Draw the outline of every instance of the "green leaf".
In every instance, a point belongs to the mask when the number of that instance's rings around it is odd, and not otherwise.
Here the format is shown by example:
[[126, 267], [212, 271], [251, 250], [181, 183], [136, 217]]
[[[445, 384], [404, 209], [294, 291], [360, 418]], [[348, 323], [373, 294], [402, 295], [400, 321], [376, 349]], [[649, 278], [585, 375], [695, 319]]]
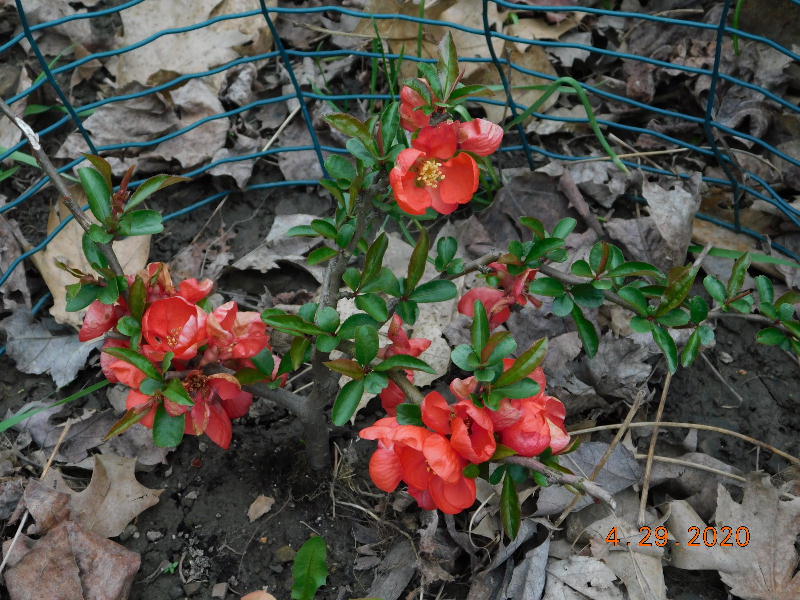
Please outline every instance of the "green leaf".
[[147, 395], [153, 395], [162, 390], [164, 386], [164, 381], [150, 378], [145, 378], [141, 383], [139, 387], [139, 391]]
[[188, 406], [194, 406], [194, 402], [184, 387], [179, 379], [171, 379], [166, 387], [164, 388], [162, 394], [177, 404]]
[[164, 229], [161, 214], [153, 210], [140, 210], [124, 213], [119, 220], [119, 232], [126, 236], [130, 236], [154, 234], [161, 233]]
[[437, 245], [437, 267], [439, 270], [443, 270], [445, 266], [451, 262], [455, 256], [458, 248], [458, 242], [455, 237], [448, 236], [438, 238]]
[[164, 174], [160, 174], [150, 178], [138, 186], [128, 201], [125, 208], [126, 212], [143, 202], [156, 192], [167, 187], [180, 182], [190, 181], [190, 178], [179, 176], [173, 176]]
[[774, 299], [774, 288], [770, 279], [764, 275], [759, 275], [754, 278], [759, 295], [760, 302], [773, 303]]
[[327, 548], [324, 538], [317, 536], [311, 536], [302, 546], [296, 554], [292, 570], [293, 582], [291, 593], [292, 600], [313, 600], [318, 589], [325, 584], [328, 576], [327, 557]]
[[673, 373], [677, 370], [678, 358], [677, 348], [673, 339], [670, 335], [667, 330], [660, 326], [653, 324], [651, 331], [654, 340], [661, 350], [665, 357], [669, 371]]
[[112, 177], [112, 168], [108, 161], [98, 155], [84, 153], [83, 155], [102, 176], [109, 191], [113, 188]]
[[418, 405], [410, 403], [405, 403], [397, 405], [397, 419], [399, 424], [404, 425], [409, 425], [424, 426], [421, 413], [421, 407]]
[[451, 352], [451, 359], [453, 363], [461, 369], [467, 371], [472, 371], [476, 369], [481, 362], [478, 357], [474, 352], [471, 346], [467, 344], [462, 344], [455, 347]]
[[334, 424], [338, 426], [342, 426], [346, 424], [355, 412], [363, 395], [365, 384], [363, 379], [354, 379], [343, 386], [336, 398], [332, 411], [332, 419]]
[[297, 315], [281, 314], [272, 314], [269, 310], [265, 310], [262, 314], [262, 320], [267, 324], [279, 330], [295, 335], [299, 334], [316, 335], [328, 333], [323, 329], [306, 321]]
[[185, 429], [185, 415], [172, 416], [166, 410], [162, 403], [157, 409], [154, 420], [153, 429], [153, 438], [155, 446], [168, 448], [178, 446], [181, 442], [183, 438]]
[[384, 152], [392, 145], [400, 128], [400, 116], [399, 112], [400, 106], [400, 102], [388, 102], [380, 116], [380, 123], [383, 140]]
[[354, 339], [358, 328], [362, 326], [370, 326], [379, 329], [380, 323], [370, 316], [363, 313], [356, 313], [347, 318], [341, 325], [338, 332], [339, 337], [343, 339]]
[[480, 355], [481, 363], [490, 366], [500, 361], [514, 352], [517, 347], [517, 343], [509, 331], [498, 331], [491, 335], [488, 339]]
[[516, 359], [511, 367], [499, 376], [495, 383], [496, 387], [505, 387], [517, 382], [526, 377], [538, 367], [543, 361], [546, 355], [548, 346], [547, 338], [542, 338], [534, 343], [530, 348]]
[[515, 483], [507, 470], [503, 479], [503, 486], [501, 494], [500, 508], [503, 527], [506, 533], [511, 540], [515, 539], [519, 531], [520, 523], [520, 505]]
[[129, 337], [137, 334], [141, 332], [141, 323], [130, 315], [124, 315], [118, 322], [116, 326], [118, 331], [124, 335], [129, 336]]
[[369, 372], [365, 378], [365, 390], [369, 393], [378, 394], [389, 385], [389, 379], [384, 373]]
[[523, 378], [523, 379], [511, 385], [500, 387], [495, 387], [492, 391], [500, 394], [505, 398], [517, 399], [530, 398], [540, 393], [542, 387], [535, 380], [528, 378]]
[[568, 315], [573, 311], [574, 303], [570, 295], [565, 295], [554, 299], [552, 306], [552, 310], [555, 315], [559, 317], [563, 317]]
[[480, 469], [478, 465], [471, 463], [466, 465], [462, 471], [464, 476], [471, 479], [475, 479], [480, 476]]
[[648, 310], [649, 303], [643, 293], [638, 289], [632, 286], [625, 286], [618, 291], [618, 295], [635, 307], [636, 310], [639, 315], [646, 315]]
[[386, 267], [382, 267], [379, 271], [377, 276], [371, 280], [362, 284], [359, 291], [366, 293], [375, 292], [383, 292], [396, 297], [400, 297], [400, 286], [398, 278], [394, 275], [390, 269]]
[[688, 295], [695, 280], [698, 271], [690, 265], [685, 266], [677, 267], [670, 270], [668, 274], [667, 286], [664, 292], [664, 299], [657, 308], [654, 314], [656, 316], [661, 316], [680, 306]]
[[101, 286], [90, 284], [84, 284], [77, 283], [66, 286], [66, 303], [65, 310], [69, 312], [79, 311], [88, 306], [95, 300], [103, 289]]
[[698, 329], [700, 336], [701, 344], [704, 346], [709, 346], [713, 344], [715, 336], [714, 331], [710, 326], [706, 325], [701, 325]]
[[711, 297], [719, 302], [724, 302], [726, 298], [726, 293], [724, 284], [717, 278], [711, 275], [707, 275], [703, 281], [703, 285]]
[[695, 329], [689, 338], [681, 353], [681, 365], [684, 367], [689, 367], [695, 360], [699, 352], [701, 344], [700, 343], [700, 336], [699, 329]]
[[140, 421], [150, 412], [146, 409], [142, 410], [131, 409], [126, 411], [122, 417], [117, 421], [114, 424], [104, 437], [103, 442], [121, 434]]
[[572, 307], [571, 315], [575, 323], [585, 351], [589, 358], [594, 357], [599, 346], [599, 339], [598, 334], [594, 326], [584, 315], [579, 306], [576, 305]]
[[572, 297], [575, 303], [588, 308], [596, 308], [602, 305], [605, 299], [605, 296], [602, 290], [597, 289], [592, 285], [588, 283], [571, 286], [571, 291]]
[[314, 219], [311, 223], [311, 228], [320, 235], [329, 239], [335, 239], [338, 234], [336, 227], [330, 222], [324, 219]]
[[610, 250], [610, 244], [602, 241], [594, 244], [590, 251], [589, 259], [589, 263], [592, 269], [596, 273], [604, 273], [607, 269]]
[[290, 228], [285, 235], [288, 237], [315, 237], [319, 235], [318, 231], [309, 225], [299, 225]]
[[548, 277], [541, 277], [536, 279], [530, 284], [529, 289], [531, 293], [551, 297], [559, 297], [563, 296], [565, 292], [565, 288], [562, 282], [556, 279]]
[[503, 477], [506, 473], [507, 465], [501, 464], [494, 469], [488, 479], [489, 483], [493, 485], [497, 485], [501, 482]]
[[329, 260], [338, 254], [338, 251], [328, 246], [322, 246], [309, 253], [307, 260], [308, 265], [312, 266]]
[[345, 284], [351, 289], [355, 291], [359, 287], [361, 276], [359, 270], [354, 267], [347, 268], [342, 277]]
[[406, 324], [411, 325], [415, 324], [419, 314], [419, 308], [417, 303], [413, 301], [400, 301], [396, 308], [397, 312]]
[[421, 227], [419, 237], [411, 256], [408, 267], [406, 282], [406, 294], [413, 292], [417, 286], [424, 272], [430, 248], [430, 243], [427, 228]]
[[695, 296], [690, 299], [689, 304], [691, 321], [699, 324], [707, 318], [709, 310], [708, 302], [702, 296]]
[[326, 367], [334, 371], [345, 375], [353, 379], [362, 379], [365, 375], [364, 369], [355, 361], [351, 359], [341, 358], [322, 363], [326, 366]]
[[631, 319], [630, 324], [631, 329], [636, 332], [641, 333], [650, 333], [652, 327], [652, 323], [646, 318], [640, 316], [636, 316]]
[[102, 352], [131, 364], [146, 374], [150, 378], [158, 380], [164, 379], [156, 366], [143, 355], [129, 348], [111, 347], [102, 348]]
[[338, 345], [340, 341], [339, 336], [325, 335], [319, 335], [316, 339], [316, 347], [319, 351], [324, 353], [328, 353], [335, 349]]
[[141, 276], [137, 275], [130, 289], [129, 298], [129, 303], [132, 316], [141, 321], [146, 305], [147, 299], [147, 288]]
[[440, 42], [438, 48], [439, 53], [438, 74], [444, 88], [443, 93], [449, 95], [450, 90], [453, 90], [458, 80], [459, 74], [458, 58], [455, 44], [449, 31], [448, 30]]
[[785, 341], [787, 337], [783, 331], [775, 327], [769, 327], [759, 331], [757, 334], [756, 339], [759, 343], [767, 345], [779, 345]]
[[366, 366], [377, 356], [379, 345], [377, 327], [365, 325], [355, 329], [355, 358], [361, 365]]
[[549, 253], [564, 247], [564, 241], [558, 238], [546, 238], [535, 242], [531, 245], [529, 250], [524, 257], [521, 257], [526, 264], [539, 259], [543, 257]]
[[317, 310], [314, 320], [315, 324], [325, 331], [331, 333], [335, 332], [339, 325], [340, 321], [340, 317], [337, 311], [333, 307], [325, 306]]
[[125, 284], [117, 277], [111, 277], [106, 280], [106, 286], [101, 288], [100, 292], [98, 294], [97, 299], [103, 303], [109, 305], [113, 305], [118, 299], [120, 295], [120, 288]]
[[458, 294], [457, 287], [452, 281], [439, 279], [434, 279], [418, 286], [408, 297], [409, 300], [419, 303], [424, 303], [441, 302], [455, 298]]
[[423, 360], [409, 355], [402, 354], [398, 354], [387, 358], [377, 365], [373, 367], [373, 371], [384, 372], [394, 368], [418, 370], [432, 374], [436, 374], [435, 370]]
[[341, 155], [335, 154], [330, 154], [325, 160], [325, 167], [329, 174], [340, 184], [347, 186], [357, 175], [356, 169], [352, 162]]
[[561, 220], [556, 226], [553, 230], [551, 236], [557, 238], [564, 239], [574, 230], [577, 225], [577, 221], [574, 218], [568, 217]]
[[360, 295], [356, 298], [355, 303], [356, 307], [365, 312], [377, 321], [384, 322], [389, 318], [388, 308], [384, 299], [378, 295], [373, 293]]
[[733, 298], [741, 289], [749, 267], [751, 263], [751, 259], [749, 253], [745, 253], [735, 261], [729, 281], [726, 288], [727, 298]]
[[584, 277], [593, 278], [594, 274], [588, 262], [584, 260], [578, 260], [573, 263], [571, 267], [571, 271], [574, 275]]
[[89, 206], [91, 211], [98, 220], [103, 223], [108, 219], [111, 214], [111, 188], [106, 182], [105, 178], [99, 171], [92, 167], [83, 167], [78, 170], [79, 178], [83, 189], [86, 194]]
[[359, 139], [369, 148], [373, 144], [371, 135], [366, 125], [356, 118], [348, 114], [342, 113], [335, 113], [324, 117], [327, 122], [333, 127], [346, 135]]
[[293, 369], [299, 368], [305, 360], [306, 355], [311, 343], [309, 338], [303, 337], [295, 337], [293, 340], [288, 353], [289, 358]]
[[89, 237], [93, 241], [100, 244], [108, 243], [112, 241], [114, 237], [114, 235], [108, 232], [102, 227], [95, 223], [91, 224], [89, 230], [84, 235]]
[[669, 327], [680, 327], [689, 323], [690, 317], [687, 312], [681, 309], [675, 309], [656, 319], [662, 325]]
[[376, 278], [382, 267], [383, 260], [388, 244], [388, 235], [384, 232], [379, 235], [370, 246], [366, 254], [365, 258], [363, 274], [361, 277], [361, 282], [366, 283]]
[[481, 355], [483, 350], [487, 343], [489, 336], [489, 324], [487, 314], [484, 306], [481, 301], [474, 302], [474, 313], [473, 322], [471, 328], [471, 337], [472, 347], [476, 355]]
[[335, 241], [338, 246], [343, 249], [348, 248], [352, 240], [356, 230], [355, 225], [349, 222], [342, 225], [339, 229], [335, 238]]
[[275, 366], [274, 358], [270, 348], [266, 347], [260, 352], [251, 358], [252, 361], [258, 371], [266, 377], [271, 378], [273, 374]]
[[100, 270], [108, 267], [108, 261], [98, 244], [91, 239], [88, 233], [84, 233], [82, 237], [82, 246], [83, 252], [86, 258], [95, 270], [101, 271]]
[[660, 269], [650, 264], [642, 262], [627, 262], [611, 270], [607, 274], [608, 277], [650, 276], [654, 276], [661, 275]]

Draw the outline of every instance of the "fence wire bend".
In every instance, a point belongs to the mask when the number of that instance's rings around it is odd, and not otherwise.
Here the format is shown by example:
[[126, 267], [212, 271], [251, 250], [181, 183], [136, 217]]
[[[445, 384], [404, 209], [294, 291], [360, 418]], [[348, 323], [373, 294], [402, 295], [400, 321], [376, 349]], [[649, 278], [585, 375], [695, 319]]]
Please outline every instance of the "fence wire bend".
[[[720, 71], [724, 40], [733, 36], [768, 46], [792, 60], [800, 63], [800, 54], [767, 37], [744, 31], [727, 24], [734, 0], [723, 0], [718, 23], [707, 23], [656, 15], [577, 6], [551, 6], [522, 4], [501, 0], [482, 0], [482, 30], [446, 21], [393, 13], [370, 13], [334, 5], [301, 8], [268, 6], [265, 0], [258, 0], [258, 8], [245, 12], [220, 15], [196, 24], [161, 30], [135, 43], [115, 49], [93, 53], [53, 69], [49, 66], [33, 33], [75, 21], [116, 15], [147, 0], [131, 0], [113, 7], [69, 15], [56, 20], [30, 25], [23, 0], [15, 0], [22, 30], [0, 46], [0, 59], [23, 41], [29, 42], [44, 75], [25, 89], [5, 100], [11, 107], [45, 85], [52, 86], [67, 114], [37, 133], [42, 139], [67, 129], [79, 131], [92, 153], [151, 147], [178, 137], [210, 121], [228, 118], [257, 107], [296, 99], [300, 104], [303, 120], [311, 139], [311, 145], [285, 146], [216, 160], [180, 174], [194, 178], [222, 164], [255, 159], [284, 152], [314, 151], [324, 174], [323, 152], [344, 153], [345, 149], [322, 144], [313, 125], [308, 106], [309, 101], [386, 100], [393, 96], [385, 94], [321, 94], [303, 90], [293, 69], [292, 59], [349, 57], [354, 56], [375, 59], [401, 58], [397, 54], [359, 50], [333, 50], [305, 51], [286, 48], [273, 21], [273, 15], [319, 12], [329, 12], [361, 19], [393, 19], [431, 26], [441, 26], [485, 37], [490, 58], [461, 58], [463, 63], [494, 63], [505, 91], [505, 101], [473, 97], [474, 102], [507, 106], [512, 117], [529, 108], [516, 102], [506, 72], [510, 70], [552, 81], [554, 76], [523, 67], [495, 54], [493, 40], [555, 48], [568, 48], [711, 78], [709, 92], [702, 117], [663, 108], [581, 82], [589, 95], [637, 108], [652, 114], [694, 124], [705, 136], [705, 144], [690, 143], [660, 131], [598, 118], [598, 122], [608, 130], [645, 134], [713, 160], [722, 168], [726, 178], [705, 176], [704, 182], [730, 188], [735, 199], [733, 223], [699, 213], [700, 218], [765, 241], [766, 237], [739, 224], [739, 200], [743, 193], [762, 200], [779, 209], [794, 224], [800, 226], [800, 211], [791, 205], [761, 177], [749, 171], [737, 179], [733, 160], [718, 142], [718, 134], [737, 136], [800, 168], [800, 158], [783, 152], [766, 141], [716, 121], [717, 90], [720, 81], [746, 88], [795, 113], [800, 113], [799, 106], [763, 87]], [[273, 37], [275, 50], [243, 57], [204, 71], [180, 75], [167, 82], [140, 91], [105, 98], [75, 107], [57, 79], [94, 60], [123, 55], [163, 37], [202, 29], [217, 22], [261, 16]], [[199, 120], [173, 132], [145, 141], [119, 140], [116, 144], [97, 145], [82, 123], [81, 113], [104, 106], [149, 96], [194, 79], [209, 77], [241, 65], [278, 57], [288, 73], [293, 93], [258, 100]], [[533, 13], [577, 12], [652, 22], [714, 33], [716, 44], [713, 66], [708, 69], [577, 43], [521, 38], [490, 29], [489, 6]], [[255, 184], [243, 189], [220, 191], [165, 216], [165, 221], [182, 216], [233, 193], [284, 187], [318, 185], [318, 181], [304, 179]], [[518, 143], [504, 146], [501, 151], [523, 151], [531, 168], [542, 158], [576, 161], [591, 157], [566, 155], [535, 145], [520, 125]], [[15, 261], [0, 275], [1, 286], [26, 258], [45, 248], [71, 217]], [[22, 206], [47, 184], [49, 178], [43, 177], [30, 188], [0, 208], [0, 214]], [[629, 166], [655, 174], [688, 178], [686, 174], [624, 160]], [[587, 119], [533, 113], [538, 119], [585, 124]], [[0, 154], [0, 162], [26, 147], [26, 138]], [[60, 167], [59, 172], [68, 172], [85, 160], [81, 156]], [[772, 247], [798, 261], [800, 257], [789, 249], [772, 242]], [[34, 314], [50, 301], [48, 293], [33, 305]], [[404, 60], [432, 63], [432, 59], [403, 55]], [[144, 179], [132, 181], [129, 187], [135, 189]], [[787, 0], [798, 7], [800, 0]]]

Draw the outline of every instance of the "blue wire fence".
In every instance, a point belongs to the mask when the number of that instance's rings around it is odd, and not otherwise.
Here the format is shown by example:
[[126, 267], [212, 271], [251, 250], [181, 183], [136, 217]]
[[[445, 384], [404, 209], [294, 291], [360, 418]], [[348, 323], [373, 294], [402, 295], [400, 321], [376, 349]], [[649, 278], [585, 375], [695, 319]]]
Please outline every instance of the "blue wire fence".
[[[5, 100], [12, 106], [45, 85], [52, 86], [63, 105], [66, 115], [37, 133], [41, 137], [77, 130], [93, 153], [150, 147], [180, 136], [208, 122], [231, 117], [255, 108], [297, 99], [311, 140], [311, 145], [285, 146], [217, 160], [181, 174], [194, 178], [224, 163], [247, 161], [274, 154], [314, 150], [324, 172], [323, 152], [342, 153], [346, 150], [321, 144], [308, 109], [311, 101], [386, 100], [393, 97], [386, 94], [321, 94], [304, 90], [294, 73], [293, 62], [310, 56], [315, 59], [356, 56], [379, 60], [401, 58], [396, 54], [358, 50], [298, 50], [287, 47], [281, 39], [272, 16], [324, 12], [371, 20], [400, 20], [428, 26], [440, 26], [484, 36], [491, 56], [487, 58], [461, 58], [464, 63], [494, 63], [505, 90], [505, 101], [475, 97], [475, 102], [508, 106], [512, 117], [528, 107], [514, 101], [514, 92], [506, 74], [510, 70], [550, 81], [557, 79], [553, 75], [534, 71], [496, 55], [492, 38], [529, 45], [580, 50], [596, 55], [649, 64], [656, 68], [710, 77], [710, 88], [702, 117], [656, 106], [583, 82], [586, 92], [597, 99], [618, 102], [651, 114], [692, 124], [705, 139], [701, 146], [656, 130], [599, 118], [599, 123], [607, 130], [649, 135], [676, 146], [721, 167], [725, 177], [704, 177], [705, 182], [730, 188], [736, 215], [732, 224], [707, 215], [698, 216], [762, 240], [767, 239], [761, 233], [742, 227], [737, 216], [742, 193], [763, 200], [780, 210], [793, 224], [800, 226], [800, 211], [791, 205], [758, 174], [748, 171], [737, 176], [738, 166], [718, 139], [721, 134], [733, 135], [800, 168], [800, 158], [788, 155], [765, 140], [724, 125], [715, 119], [720, 81], [754, 91], [792, 113], [800, 113], [800, 107], [769, 90], [721, 71], [724, 40], [734, 36], [768, 46], [799, 63], [800, 55], [771, 39], [735, 28], [729, 23], [734, 0], [723, 0], [718, 22], [711, 23], [673, 18], [659, 15], [574, 6], [551, 6], [513, 3], [505, 0], [482, 0], [483, 29], [450, 22], [401, 14], [376, 14], [334, 5], [300, 8], [267, 6], [265, 0], [258, 0], [258, 6], [247, 12], [221, 15], [189, 26], [165, 29], [135, 43], [111, 50], [94, 53], [51, 69], [33, 33], [73, 21], [103, 17], [119, 13], [148, 0], [131, 0], [110, 8], [73, 14], [53, 21], [30, 25], [23, 0], [15, 0], [22, 31], [0, 46], [0, 62], [17, 44], [30, 43], [43, 74], [28, 88]], [[166, 36], [197, 30], [221, 21], [249, 18], [262, 17], [274, 38], [274, 50], [240, 58], [206, 71], [185, 74], [134, 93], [122, 94], [75, 107], [58, 81], [92, 60], [122, 55]], [[199, 120], [169, 134], [138, 142], [121, 139], [115, 144], [97, 145], [82, 123], [81, 114], [106, 105], [132, 100], [167, 90], [192, 79], [212, 76], [243, 64], [278, 58], [289, 75], [293, 93], [265, 98]], [[583, 44], [516, 37], [491, 29], [489, 17], [491, 6], [528, 13], [582, 13], [639, 20], [686, 28], [688, 38], [697, 30], [713, 32], [716, 42], [712, 68], [701, 68]], [[276, 187], [318, 185], [317, 180], [294, 180], [255, 184], [240, 190], [221, 191], [165, 216], [167, 221], [223, 199], [229, 192], [262, 190]], [[518, 144], [504, 146], [501, 151], [522, 151], [531, 167], [541, 157], [572, 161], [589, 158], [562, 154], [534, 144], [520, 125]], [[0, 274], [1, 286], [26, 258], [43, 249], [66, 225], [69, 218]], [[0, 215], [28, 203], [49, 181], [43, 177], [23, 193], [0, 208]], [[649, 165], [628, 162], [631, 167], [662, 175], [686, 178], [690, 176]], [[535, 117], [545, 120], [587, 124], [587, 119], [534, 113]], [[9, 158], [14, 151], [24, 151], [28, 141], [24, 139], [0, 154], [0, 161]], [[68, 172], [86, 159], [80, 157], [60, 167], [59, 172]], [[34, 304], [34, 313], [42, 309], [49, 300], [49, 293]], [[773, 243], [774, 248], [795, 259], [800, 258], [788, 249]], [[403, 54], [402, 59], [427, 63], [433, 60]], [[800, 6], [800, 0], [779, 0]], [[130, 183], [132, 189], [142, 183], [142, 179]]]

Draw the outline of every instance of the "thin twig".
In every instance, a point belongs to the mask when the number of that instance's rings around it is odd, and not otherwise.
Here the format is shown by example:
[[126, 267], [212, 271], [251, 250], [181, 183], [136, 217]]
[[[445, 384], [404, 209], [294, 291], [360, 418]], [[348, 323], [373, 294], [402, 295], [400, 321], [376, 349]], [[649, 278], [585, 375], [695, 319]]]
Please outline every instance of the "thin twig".
[[[708, 466], [676, 458], [653, 455], [652, 458], [655, 462], [669, 463], [705, 471], [729, 478], [746, 483], [746, 478], [741, 476], [730, 473]], [[634, 455], [637, 460], [642, 460], [647, 459], [649, 455], [638, 453]]]
[[[15, 534], [7, 550], [5, 550], [3, 559], [0, 563], [0, 575], [3, 571], [23, 530], [27, 521], [30, 511], [26, 508], [18, 526]], [[61, 433], [53, 449], [49, 458], [44, 467], [39, 479], [42, 480], [49, 470], [72, 424], [72, 421], [68, 420], [64, 425]]]
[[[745, 435], [735, 431], [710, 425], [682, 422], [635, 422], [629, 424], [629, 428], [647, 428], [655, 426], [664, 427], [693, 429], [718, 433], [741, 439], [747, 442], [765, 449], [789, 461], [796, 465], [800, 465], [800, 459], [758, 439]], [[579, 435], [620, 428], [622, 424], [610, 424], [570, 431], [570, 435]]]
[[744, 403], [744, 399], [716, 368], [707, 356], [703, 352], [699, 352], [701, 357], [717, 378], [739, 402], [739, 404], [735, 406], [731, 405], [722, 405], [723, 408], [738, 408]]
[[[590, 474], [589, 479], [593, 481], [597, 478], [617, 446], [628, 431], [629, 426], [644, 400], [646, 395], [645, 389], [641, 388], [637, 393], [624, 421], [604, 453], [601, 459]], [[578, 498], [574, 498], [561, 514], [553, 526], [558, 527], [574, 509], [578, 502]]]
[[668, 370], [666, 376], [656, 415], [656, 424], [653, 429], [647, 455], [641, 495], [640, 500], [638, 521], [640, 526], [646, 524], [646, 505], [649, 492], [649, 487], [656, 442], [659, 429], [658, 423], [661, 421], [672, 378], [672, 372]]
[[283, 122], [278, 128], [262, 149], [261, 152], [266, 152], [273, 144], [283, 131], [293, 119], [301, 109], [301, 105], [299, 103], [289, 114]]
[[418, 387], [409, 381], [404, 371], [395, 369], [394, 369], [387, 372], [390, 379], [397, 384], [411, 403], [421, 405], [424, 399], [424, 396]]
[[[92, 223], [74, 199], [64, 179], [58, 172], [41, 146], [38, 136], [23, 119], [14, 114], [10, 106], [0, 99], [0, 112], [6, 115], [25, 136], [38, 160], [40, 167], [49, 177], [61, 196], [64, 203], [80, 226], [86, 231], [91, 227]], [[124, 271], [114, 251], [111, 243], [97, 244], [106, 257], [111, 268], [117, 276], [124, 276]]]

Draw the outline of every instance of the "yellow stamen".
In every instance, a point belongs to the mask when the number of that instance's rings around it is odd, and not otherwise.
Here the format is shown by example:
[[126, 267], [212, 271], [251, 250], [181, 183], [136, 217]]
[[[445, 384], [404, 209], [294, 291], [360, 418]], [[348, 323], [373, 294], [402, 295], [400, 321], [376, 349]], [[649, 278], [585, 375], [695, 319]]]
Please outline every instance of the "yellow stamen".
[[445, 176], [441, 169], [439, 162], [431, 159], [423, 162], [419, 169], [416, 181], [418, 183], [428, 187], [437, 188], [440, 181], [444, 180]]

